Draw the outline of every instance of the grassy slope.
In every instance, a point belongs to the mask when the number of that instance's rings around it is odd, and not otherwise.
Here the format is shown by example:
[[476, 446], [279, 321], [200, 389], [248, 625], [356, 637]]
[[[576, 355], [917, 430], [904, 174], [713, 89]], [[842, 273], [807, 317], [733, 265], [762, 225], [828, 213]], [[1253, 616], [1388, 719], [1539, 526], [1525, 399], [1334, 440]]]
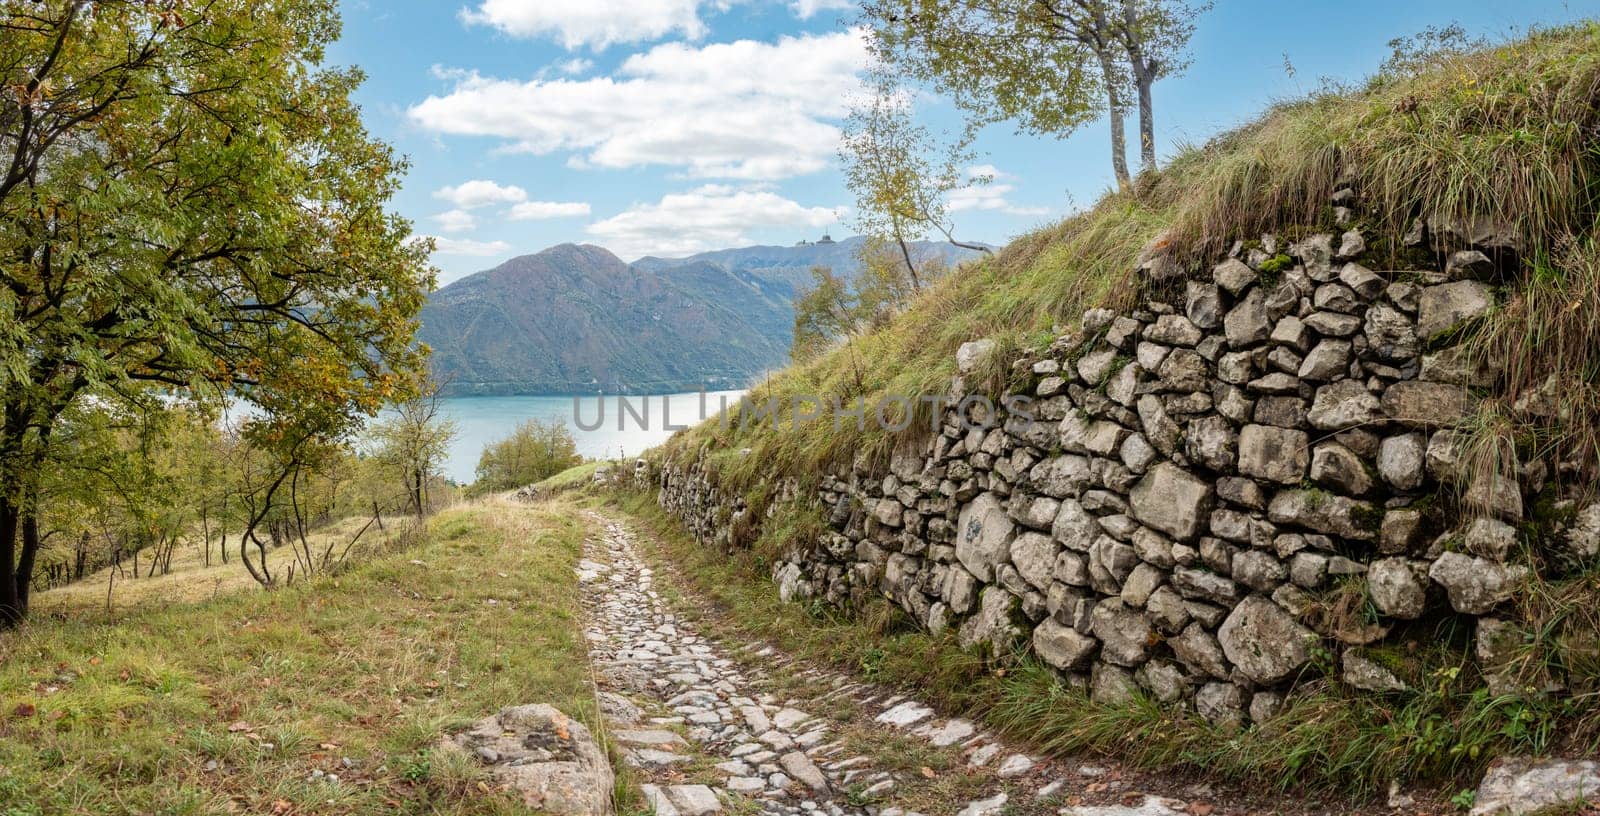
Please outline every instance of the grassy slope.
[[[140, 609], [116, 624], [42, 620], [0, 638], [0, 814], [71, 813], [211, 813], [232, 811], [323, 814], [516, 812], [507, 799], [482, 794], [474, 770], [427, 753], [441, 731], [510, 704], [548, 701], [586, 722], [595, 722], [573, 574], [586, 524], [567, 504], [523, 506], [487, 503], [447, 511], [431, 519], [423, 543], [348, 570], [272, 592], [234, 592], [206, 601]], [[306, 781], [314, 768], [342, 776], [338, 784]], [[103, 599], [85, 598], [91, 616]], [[48, 608], [63, 608], [45, 593]]]
[[[1044, 347], [1055, 335], [1077, 326], [1083, 310], [1094, 305], [1128, 306], [1141, 295], [1133, 269], [1144, 248], [1163, 247], [1192, 275], [1204, 275], [1235, 240], [1255, 240], [1264, 232], [1335, 231], [1328, 200], [1342, 178], [1354, 179], [1361, 195], [1371, 251], [1363, 260], [1373, 269], [1404, 269], [1412, 261], [1395, 240], [1419, 213], [1486, 215], [1518, 228], [1533, 257], [1573, 236], [1584, 238], [1594, 232], [1600, 163], [1600, 25], [1588, 24], [1525, 39], [1479, 53], [1436, 57], [1414, 72], [1376, 79], [1360, 89], [1324, 92], [1270, 109], [1261, 119], [1179, 155], [1131, 192], [1109, 194], [1089, 211], [1018, 239], [991, 260], [966, 266], [929, 288], [889, 325], [853, 337], [847, 344], [804, 365], [792, 366], [753, 390], [751, 399], [821, 395], [849, 404], [859, 395], [871, 406], [883, 395], [932, 395], [947, 391], [958, 345], [979, 337], [995, 337], [1001, 345], [980, 385], [991, 390], [1005, 384], [1010, 359], [1024, 346]], [[667, 449], [673, 456], [692, 456], [706, 448], [720, 458], [720, 474], [734, 487], [748, 491], [764, 476], [777, 473], [808, 479], [863, 454], [883, 462], [897, 440], [869, 423], [865, 431], [814, 421], [795, 431], [722, 429], [712, 421], [674, 438]], [[1530, 369], [1553, 369], [1524, 346]], [[1182, 290], [1142, 293], [1171, 299]]]

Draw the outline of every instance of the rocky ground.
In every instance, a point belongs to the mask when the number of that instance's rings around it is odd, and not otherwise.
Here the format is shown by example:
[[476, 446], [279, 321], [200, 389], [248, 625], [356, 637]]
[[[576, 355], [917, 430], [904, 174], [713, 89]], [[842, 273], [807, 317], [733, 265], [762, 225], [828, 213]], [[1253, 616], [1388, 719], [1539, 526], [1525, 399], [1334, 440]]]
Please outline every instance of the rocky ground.
[[[944, 717], [916, 699], [837, 673], [799, 664], [761, 643], [726, 644], [710, 641], [679, 615], [658, 588], [665, 579], [648, 566], [633, 533], [614, 519], [603, 519], [604, 538], [589, 541], [580, 570], [591, 650], [610, 734], [634, 772], [654, 813], [664, 816], [704, 816], [715, 812], [897, 816], [916, 814], [1060, 814], [1064, 816], [1152, 816], [1245, 813], [1353, 813], [1347, 802], [1324, 806], [1298, 799], [1252, 800], [1200, 783], [1146, 776], [1105, 762], [1048, 761], [1010, 747], [971, 721]], [[1403, 795], [1366, 813], [1439, 813], [1448, 808], [1419, 808]]]

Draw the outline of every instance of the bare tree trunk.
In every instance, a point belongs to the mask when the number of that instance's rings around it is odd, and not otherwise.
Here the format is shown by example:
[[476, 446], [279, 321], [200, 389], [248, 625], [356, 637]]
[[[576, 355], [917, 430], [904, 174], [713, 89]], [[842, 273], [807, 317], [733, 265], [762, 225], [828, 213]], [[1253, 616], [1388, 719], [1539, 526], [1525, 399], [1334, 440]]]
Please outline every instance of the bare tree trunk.
[[1161, 67], [1158, 61], [1147, 56], [1145, 52], [1144, 34], [1140, 29], [1136, 0], [1123, 0], [1122, 5], [1123, 14], [1122, 39], [1137, 89], [1139, 113], [1141, 173], [1151, 173], [1157, 169], [1154, 134], [1152, 87], [1158, 76]]
[[903, 237], [897, 233], [896, 240], [909, 273], [912, 283], [914, 291], [920, 291], [921, 287], [920, 279], [915, 265], [912, 259], [907, 243]]
[[1132, 185], [1126, 158], [1125, 112], [1120, 85], [1121, 79], [1108, 52], [1100, 50], [1099, 59], [1106, 88], [1108, 120], [1111, 134], [1112, 164], [1119, 189], [1126, 190]]

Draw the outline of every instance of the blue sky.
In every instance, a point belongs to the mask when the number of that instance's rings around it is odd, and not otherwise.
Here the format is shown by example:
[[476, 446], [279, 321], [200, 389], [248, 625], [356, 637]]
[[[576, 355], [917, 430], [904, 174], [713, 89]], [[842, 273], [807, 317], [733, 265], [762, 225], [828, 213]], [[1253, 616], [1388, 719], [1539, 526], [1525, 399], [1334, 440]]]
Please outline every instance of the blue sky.
[[[853, 31], [848, 0], [343, 0], [344, 34], [328, 55], [333, 64], [361, 66], [369, 75], [358, 96], [370, 128], [414, 162], [396, 206], [423, 233], [441, 239], [435, 259], [443, 283], [560, 242], [604, 245], [629, 261], [645, 254], [674, 255], [752, 243], [788, 244], [828, 232], [852, 234], [851, 202], [836, 159], [837, 128], [858, 85], [865, 52]], [[1219, 0], [1197, 23], [1188, 73], [1156, 86], [1157, 141], [1163, 153], [1247, 121], [1272, 101], [1309, 92], [1322, 77], [1354, 80], [1371, 72], [1387, 55], [1390, 38], [1457, 21], [1472, 32], [1500, 38], [1535, 23], [1554, 24], [1600, 15], [1600, 1], [1345, 0], [1339, 3]], [[1097, 122], [1063, 140], [1016, 135], [1003, 125], [990, 128], [978, 139], [979, 161], [1000, 171], [994, 183], [966, 198], [955, 218], [958, 236], [998, 243], [1094, 201], [1111, 183], [1106, 126]], [[919, 99], [918, 115], [937, 129], [959, 121], [950, 106], [932, 97]]]

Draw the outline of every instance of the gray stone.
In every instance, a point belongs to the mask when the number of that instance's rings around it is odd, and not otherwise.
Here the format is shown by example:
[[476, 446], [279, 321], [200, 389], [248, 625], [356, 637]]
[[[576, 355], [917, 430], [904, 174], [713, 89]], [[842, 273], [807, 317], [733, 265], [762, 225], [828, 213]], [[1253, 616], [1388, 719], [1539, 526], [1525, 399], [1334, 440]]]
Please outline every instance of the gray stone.
[[1100, 533], [1100, 525], [1084, 508], [1077, 500], [1063, 500], [1051, 527], [1051, 536], [1067, 548], [1081, 552], [1087, 552], [1091, 544]]
[[445, 749], [461, 752], [488, 763], [491, 778], [517, 792], [526, 808], [560, 816], [608, 816], [614, 813], [611, 796], [614, 780], [609, 760], [584, 724], [546, 704], [532, 704], [505, 708], [476, 724], [466, 731], [441, 741]]
[[1291, 560], [1289, 570], [1290, 577], [1295, 585], [1308, 589], [1315, 589], [1321, 586], [1327, 577], [1328, 559], [1324, 554], [1306, 551], [1302, 551], [1294, 554]]
[[1233, 559], [1232, 576], [1235, 581], [1258, 591], [1269, 592], [1284, 581], [1288, 576], [1288, 570], [1275, 558], [1269, 553], [1258, 550], [1251, 550], [1239, 554]]
[[1458, 423], [1474, 410], [1475, 400], [1469, 391], [1462, 387], [1439, 382], [1406, 381], [1392, 384], [1382, 396], [1382, 406], [1387, 415], [1403, 424], [1415, 427], [1448, 426]]
[[1314, 428], [1321, 430], [1342, 430], [1375, 422], [1384, 416], [1379, 397], [1370, 392], [1361, 382], [1352, 380], [1343, 380], [1317, 388], [1307, 419]]
[[1113, 372], [1113, 366], [1117, 363], [1118, 357], [1117, 350], [1113, 348], [1108, 348], [1086, 354], [1079, 359], [1076, 366], [1079, 375], [1083, 382], [1091, 386], [1097, 386], [1104, 382]]
[[1340, 283], [1326, 283], [1316, 289], [1313, 296], [1313, 306], [1320, 310], [1326, 310], [1350, 314], [1356, 313], [1362, 305], [1356, 296], [1354, 291]]
[[1054, 565], [1061, 547], [1049, 536], [1033, 532], [1028, 532], [1020, 535], [1011, 543], [1010, 559], [1020, 575], [1030, 584], [1041, 590], [1047, 590], [1051, 584]]
[[823, 773], [805, 753], [800, 751], [795, 751], [780, 756], [778, 762], [780, 766], [788, 776], [804, 784], [813, 791], [820, 794], [828, 792], [829, 785]]
[[1169, 639], [1168, 643], [1179, 660], [1193, 672], [1224, 680], [1229, 675], [1229, 667], [1221, 647], [1216, 638], [1199, 623], [1190, 623], [1178, 636]]
[[1084, 456], [1068, 454], [1049, 458], [1033, 466], [1029, 471], [1029, 479], [1035, 488], [1046, 495], [1060, 499], [1079, 495], [1083, 489], [1093, 482], [1093, 473], [1090, 459]]
[[1103, 601], [1096, 606], [1091, 617], [1091, 624], [1094, 635], [1102, 642], [1101, 659], [1120, 666], [1135, 667], [1143, 663], [1147, 658], [1152, 634], [1148, 623], [1142, 614], [1128, 608], [1117, 599]]
[[1076, 671], [1085, 668], [1099, 648], [1099, 642], [1096, 638], [1082, 634], [1071, 627], [1058, 622], [1052, 618], [1048, 618], [1033, 630], [1032, 642], [1035, 653], [1048, 664], [1064, 671]]
[[1006, 561], [1015, 526], [1007, 514], [999, 498], [994, 493], [985, 493], [978, 496], [961, 511], [958, 522], [956, 556], [969, 572], [985, 584], [994, 581], [996, 567]]
[[1269, 685], [1284, 680], [1302, 667], [1310, 659], [1310, 648], [1317, 640], [1317, 636], [1292, 618], [1279, 605], [1258, 596], [1252, 596], [1239, 603], [1225, 620], [1218, 632], [1218, 640], [1228, 660], [1253, 681]]
[[1284, 428], [1297, 428], [1305, 426], [1306, 402], [1297, 396], [1278, 396], [1264, 396], [1256, 404], [1253, 419], [1259, 424], [1269, 425]]
[[1188, 686], [1187, 678], [1180, 669], [1171, 663], [1163, 660], [1152, 660], [1139, 668], [1135, 674], [1135, 679], [1156, 701], [1170, 705], [1178, 702], [1187, 696]]
[[1198, 534], [1209, 512], [1213, 497], [1211, 486], [1169, 462], [1162, 462], [1154, 466], [1133, 488], [1130, 495], [1130, 505], [1134, 516], [1143, 523], [1181, 540], [1190, 540]]
[[1374, 540], [1382, 519], [1382, 513], [1371, 504], [1346, 497], [1309, 490], [1282, 490], [1274, 496], [1268, 507], [1268, 517], [1274, 523], [1295, 525], [1319, 532], [1351, 539], [1366, 541]]
[[[1387, 283], [1381, 276], [1356, 263], [1348, 263], [1340, 269], [1339, 280], [1348, 286], [1361, 298], [1370, 301], [1376, 298], [1386, 290]], [[1347, 240], [1353, 235], [1359, 242], [1359, 233], [1346, 233]], [[1360, 254], [1359, 250], [1344, 256], [1349, 257]], [[1361, 245], [1364, 251], [1364, 241]]]
[[1276, 717], [1282, 710], [1285, 702], [1282, 694], [1269, 691], [1262, 691], [1253, 694], [1249, 707], [1249, 715], [1252, 722], [1257, 723], [1264, 723]]
[[1138, 686], [1133, 677], [1131, 672], [1124, 668], [1101, 661], [1096, 661], [1093, 665], [1090, 682], [1090, 696], [1093, 701], [1105, 705], [1121, 706], [1130, 703], [1138, 692]]
[[1498, 760], [1493, 764], [1479, 786], [1469, 816], [1530, 816], [1541, 813], [1576, 811], [1583, 804], [1593, 803], [1600, 788], [1600, 762], [1592, 760], [1538, 759], [1527, 757], [1511, 757]]
[[1352, 348], [1350, 341], [1334, 339], [1323, 339], [1305, 357], [1298, 372], [1299, 377], [1306, 380], [1326, 382], [1342, 377], [1348, 371]]
[[1061, 502], [1048, 496], [1031, 497], [1018, 493], [1013, 496], [1011, 517], [1020, 524], [1039, 530], [1049, 530], [1057, 515]]
[[[1201, 326], [1194, 318], [1173, 314], [1159, 316], [1155, 322], [1145, 329], [1143, 336], [1145, 340], [1170, 346], [1195, 346], [1203, 337], [1202, 329], [1216, 325], [1216, 310], [1220, 309], [1220, 300], [1212, 310], [1212, 323], [1208, 326]], [[1212, 298], [1216, 298], [1216, 288], [1190, 281], [1190, 308], [1191, 314], [1195, 307], [1195, 295], [1197, 288], [1201, 290], [1210, 289]]]
[[1406, 691], [1407, 685], [1387, 669], [1353, 649], [1344, 652], [1341, 660], [1342, 678], [1345, 683], [1360, 690], [1377, 693], [1394, 693]]
[[1467, 321], [1483, 316], [1494, 308], [1493, 291], [1487, 284], [1473, 280], [1463, 280], [1424, 288], [1420, 297], [1417, 333], [1425, 341], [1430, 341]]
[[1124, 581], [1120, 597], [1127, 604], [1132, 607], [1144, 607], [1150, 596], [1165, 580], [1166, 575], [1164, 571], [1148, 563], [1141, 562], [1135, 566]]
[[1235, 385], [1244, 385], [1252, 379], [1254, 371], [1254, 366], [1252, 354], [1246, 351], [1223, 354], [1217, 361], [1217, 376], [1221, 381]]
[[1393, 557], [1373, 561], [1368, 568], [1367, 578], [1369, 593], [1374, 605], [1381, 614], [1397, 619], [1412, 620], [1421, 617], [1426, 608], [1426, 588], [1420, 576], [1420, 572], [1408, 559]]
[[1159, 451], [1166, 456], [1170, 456], [1177, 452], [1182, 436], [1182, 429], [1170, 418], [1161, 399], [1153, 394], [1148, 394], [1138, 399], [1137, 410], [1146, 439]]
[[1466, 614], [1483, 615], [1511, 598], [1526, 576], [1526, 568], [1519, 566], [1508, 566], [1484, 559], [1453, 552], [1445, 552], [1433, 563], [1428, 572], [1429, 577], [1446, 589], [1451, 605], [1455, 610]]
[[1362, 321], [1358, 316], [1326, 311], [1317, 311], [1303, 318], [1306, 325], [1321, 335], [1329, 337], [1348, 337], [1355, 334], [1361, 329]]
[[940, 596], [955, 614], [966, 614], [972, 610], [977, 598], [978, 580], [960, 564], [949, 566], [940, 589]]
[[1100, 536], [1091, 545], [1089, 551], [1089, 569], [1091, 585], [1102, 594], [1115, 595], [1121, 593], [1121, 585], [1138, 561], [1137, 553], [1128, 545], [1106, 536]]
[[1565, 538], [1565, 544], [1568, 556], [1580, 561], [1587, 561], [1600, 555], [1600, 502], [1593, 502], [1577, 512], [1569, 526]]
[[981, 643], [989, 645], [996, 654], [1009, 654], [1022, 634], [1015, 621], [1019, 600], [1000, 586], [989, 586], [981, 592], [978, 611], [964, 622], [958, 631], [958, 643], [963, 648], [971, 648]]
[[1206, 600], [1230, 606], [1241, 594], [1237, 584], [1228, 577], [1204, 570], [1186, 566], [1180, 566], [1173, 571], [1171, 581], [1174, 588], [1185, 598]]
[[1289, 347], [1298, 353], [1304, 353], [1309, 346], [1310, 337], [1309, 331], [1301, 320], [1297, 316], [1289, 315], [1279, 320], [1272, 331], [1269, 339], [1274, 343]]
[[1188, 457], [1215, 471], [1228, 472], [1234, 468], [1237, 459], [1238, 439], [1231, 424], [1221, 416], [1209, 415], [1194, 420], [1189, 423], [1186, 437]]
[[1233, 730], [1242, 726], [1244, 703], [1243, 692], [1236, 684], [1215, 681], [1204, 684], [1195, 694], [1195, 709], [1203, 719], [1215, 726], [1224, 730]]
[[1138, 474], [1143, 474], [1160, 455], [1142, 434], [1132, 434], [1123, 440], [1119, 453], [1122, 461], [1129, 471]]
[[995, 349], [996, 342], [989, 337], [964, 343], [959, 347], [956, 353], [957, 371], [963, 375], [972, 373], [979, 365], [985, 362]]
[[1241, 474], [1283, 484], [1298, 484], [1305, 476], [1310, 460], [1307, 434], [1301, 431], [1263, 425], [1246, 425], [1239, 435], [1238, 469]]
[[1338, 442], [1325, 442], [1313, 449], [1310, 473], [1312, 480], [1343, 493], [1363, 496], [1373, 488], [1373, 481], [1360, 457]]
[[1236, 305], [1229, 311], [1224, 320], [1224, 329], [1231, 348], [1242, 349], [1266, 340], [1270, 335], [1272, 324], [1265, 302], [1265, 294], [1260, 288], [1252, 290]]
[[1209, 387], [1208, 378], [1209, 374], [1205, 360], [1196, 351], [1179, 348], [1170, 353], [1156, 373], [1160, 381], [1161, 388], [1166, 391], [1187, 392], [1201, 391]]
[[1169, 586], [1163, 585], [1151, 593], [1145, 604], [1146, 618], [1165, 634], [1174, 634], [1181, 631], [1188, 624], [1190, 617], [1182, 597]]
[[1231, 259], [1213, 268], [1213, 279], [1218, 285], [1231, 294], [1237, 295], [1257, 280], [1257, 273], [1244, 263], [1236, 259]]
[[1421, 434], [1409, 433], [1384, 439], [1380, 445], [1376, 462], [1378, 473], [1390, 486], [1403, 491], [1415, 490], [1422, 485], [1425, 474], [1426, 441]]
[[1468, 553], [1497, 562], [1504, 562], [1517, 542], [1517, 534], [1515, 528], [1499, 520], [1486, 518], [1477, 518], [1469, 522], [1462, 534], [1462, 545]]
[[1409, 318], [1397, 309], [1383, 304], [1371, 306], [1366, 313], [1363, 331], [1368, 343], [1369, 353], [1382, 360], [1401, 362], [1408, 361], [1416, 356], [1421, 348], [1418, 336]]

